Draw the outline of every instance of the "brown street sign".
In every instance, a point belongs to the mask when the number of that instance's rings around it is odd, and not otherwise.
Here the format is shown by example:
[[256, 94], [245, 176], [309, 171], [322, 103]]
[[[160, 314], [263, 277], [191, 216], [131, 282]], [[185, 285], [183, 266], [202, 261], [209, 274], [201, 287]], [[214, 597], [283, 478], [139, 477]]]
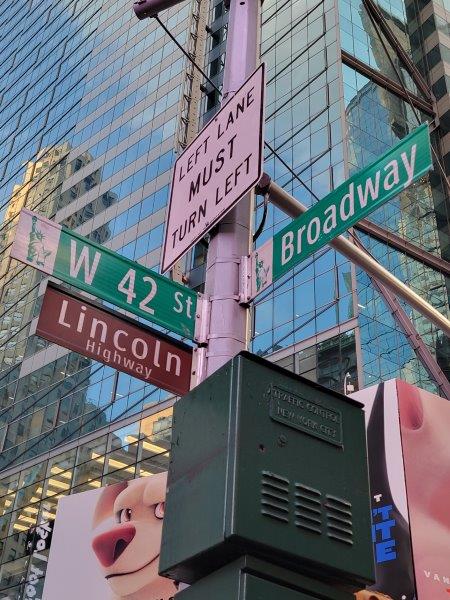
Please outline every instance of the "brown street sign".
[[49, 285], [46, 290], [37, 326], [36, 333], [43, 338], [147, 382], [179, 395], [184, 395], [189, 391], [192, 365], [192, 349], [148, 327], [72, 293]]

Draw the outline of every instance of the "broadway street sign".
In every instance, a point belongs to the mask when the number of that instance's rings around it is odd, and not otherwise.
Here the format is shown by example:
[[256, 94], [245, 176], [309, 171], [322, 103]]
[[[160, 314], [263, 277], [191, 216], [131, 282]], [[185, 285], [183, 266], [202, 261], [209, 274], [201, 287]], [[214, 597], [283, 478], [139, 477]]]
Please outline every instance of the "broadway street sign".
[[162, 272], [167, 271], [225, 215], [261, 179], [263, 164], [263, 143], [265, 72], [262, 64], [233, 97], [206, 126], [178, 159], [174, 166], [170, 201], [164, 243], [162, 262]]
[[415, 181], [425, 174], [432, 166], [432, 162], [428, 126], [424, 124], [418, 128], [365, 169], [354, 175], [269, 240], [257, 250], [252, 253], [251, 260], [252, 283], [251, 292], [252, 298], [291, 269], [386, 202], [407, 188]]
[[37, 326], [36, 333], [43, 338], [147, 382], [179, 395], [185, 395], [190, 388], [193, 349], [133, 320], [67, 291], [48, 285], [44, 298]]
[[168, 279], [143, 266], [120, 255], [70, 230], [26, 209], [22, 209], [11, 253], [11, 257], [102, 299], [186, 337], [194, 339], [195, 319], [197, 303], [197, 294], [191, 290]]

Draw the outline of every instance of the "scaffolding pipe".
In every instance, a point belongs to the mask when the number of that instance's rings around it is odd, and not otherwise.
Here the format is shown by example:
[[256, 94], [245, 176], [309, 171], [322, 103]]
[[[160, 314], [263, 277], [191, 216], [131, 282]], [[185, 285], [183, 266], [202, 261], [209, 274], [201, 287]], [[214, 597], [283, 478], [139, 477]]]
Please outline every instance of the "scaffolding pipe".
[[[427, 318], [450, 338], [450, 321], [432, 306], [383, 267], [365, 251], [361, 249], [341, 235], [328, 242], [332, 247], [378, 280], [396, 295], [401, 298]], [[307, 207], [271, 180], [268, 175], [264, 174], [258, 186], [258, 192], [268, 195], [269, 201], [291, 217], [295, 218], [307, 211]]]

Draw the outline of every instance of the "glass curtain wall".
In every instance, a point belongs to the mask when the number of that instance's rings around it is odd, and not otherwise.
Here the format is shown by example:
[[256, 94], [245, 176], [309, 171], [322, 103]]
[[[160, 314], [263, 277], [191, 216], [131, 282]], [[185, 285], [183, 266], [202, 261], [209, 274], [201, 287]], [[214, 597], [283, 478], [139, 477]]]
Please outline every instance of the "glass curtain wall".
[[[433, 122], [433, 115], [425, 113], [404, 99], [378, 84], [360, 69], [355, 69], [343, 64], [345, 114], [347, 129], [348, 169], [349, 175], [363, 168], [423, 122]], [[365, 273], [357, 268], [357, 285], [364, 385], [395, 377], [399, 377], [438, 394], [436, 385], [414, 353], [403, 332], [396, 323], [388, 307]], [[435, 164], [434, 171], [411, 186], [401, 194], [370, 215], [371, 221], [415, 244], [427, 252], [445, 258], [448, 254], [448, 238], [442, 237], [442, 207], [448, 204], [448, 192], [440, 175], [439, 166]], [[342, 49], [417, 97], [425, 98], [395, 48], [390, 45], [380, 26], [376, 26], [370, 16], [366, 6], [361, 0], [339, 0]], [[448, 281], [444, 274], [365, 234], [358, 234], [365, 246], [379, 262], [446, 316], [449, 316]], [[406, 3], [402, 0], [380, 0], [377, 4], [387, 25], [394, 34], [397, 42], [412, 60], [417, 53], [418, 37], [411, 39]], [[402, 303], [416, 330], [445, 373], [450, 376], [450, 356], [449, 341], [444, 334], [416, 311]], [[433, 132], [432, 140], [439, 155], [438, 132]]]
[[[337, 10], [332, 0], [321, 2], [286, 2], [271, 1], [263, 3], [261, 48], [263, 60], [267, 63], [268, 79], [266, 113], [266, 139], [275, 150], [275, 154], [266, 149], [265, 170], [276, 182], [306, 205], [311, 206], [345, 179], [345, 147], [343, 141], [343, 104], [341, 95], [342, 81], [339, 53], [339, 36]], [[345, 258], [327, 247], [297, 267], [256, 300], [254, 310], [253, 350], [264, 357], [307, 339], [314, 341], [320, 333], [334, 329], [354, 317], [354, 299], [352, 293], [351, 265]], [[288, 223], [289, 219], [279, 210], [269, 204], [265, 228], [256, 242], [257, 248]], [[343, 391], [345, 367], [336, 351], [337, 362], [342, 362], [342, 368], [338, 367], [336, 376], [327, 380], [331, 387]], [[255, 214], [255, 228], [263, 217], [263, 207], [260, 203]]]
[[[58, 499], [63, 495], [165, 470], [169, 448], [171, 409], [158, 410], [156, 406], [170, 397], [168, 393], [94, 361], [51, 344], [33, 334], [44, 288], [41, 274], [9, 258], [20, 209], [27, 207], [153, 269], [158, 269], [171, 167], [188, 123], [179, 119], [180, 109], [186, 107], [191, 68], [174, 43], [154, 21], [138, 22], [128, 1], [66, 0], [56, 3], [46, 0], [25, 2], [17, 6], [4, 3], [0, 9], [0, 25], [2, 32], [0, 70], [0, 419], [0, 523], [0, 598], [18, 600], [27, 597], [27, 581], [38, 572], [27, 548], [31, 526], [54, 520]], [[195, 39], [199, 3], [195, 0], [162, 14], [162, 19], [183, 46]], [[40, 582], [34, 591], [41, 592], [45, 570], [40, 563]], [[117, 421], [129, 424], [109, 434]]]
[[[138, 22], [127, 0], [105, 3], [99, 0], [23, 2], [18, 8], [4, 3], [0, 16], [2, 38], [0, 128], [2, 141], [0, 155], [0, 469], [35, 456], [63, 442], [73, 440], [119, 418], [126, 417], [166, 398], [166, 393], [108, 367], [49, 344], [33, 334], [43, 292], [42, 275], [10, 258], [9, 253], [21, 207], [29, 208], [151, 268], [158, 269], [171, 170], [176, 151], [180, 126], [179, 112], [187, 75], [185, 58], [155, 21]], [[163, 14], [167, 26], [184, 46], [188, 42], [198, 3], [193, 1]]]
[[[268, 66], [268, 82], [266, 112], [266, 139], [276, 151], [276, 155], [265, 149], [265, 169], [276, 182], [308, 206], [319, 200], [350, 175], [366, 166], [425, 120], [432, 121], [434, 112], [419, 110], [408, 101], [409, 95], [424, 101], [428, 100], [399, 52], [400, 48], [417, 63], [420, 41], [416, 34], [411, 3], [403, 0], [382, 1], [375, 3], [399, 47], [390, 45], [386, 34], [375, 24], [362, 0], [338, 0], [334, 2], [281, 2], [268, 0], [263, 3], [261, 53]], [[337, 329], [357, 318], [358, 326], [355, 336], [358, 361], [358, 375], [353, 385], [362, 387], [384, 379], [399, 377], [437, 393], [437, 387], [417, 357], [386, 303], [367, 275], [330, 249], [325, 249], [299, 266], [256, 299], [253, 314], [253, 350], [262, 356], [294, 354], [297, 344], [314, 347], [327, 331], [333, 340]], [[434, 256], [448, 257], [448, 196], [437, 164], [434, 171], [369, 217], [387, 233], [392, 232]], [[359, 238], [377, 260], [444, 314], [448, 314], [449, 281], [444, 274], [365, 233], [358, 232]], [[227, 15], [221, 2], [215, 1], [210, 12], [210, 41], [207, 56], [210, 77], [220, 86], [224, 59]], [[449, 340], [420, 314], [403, 303], [404, 310], [443, 371], [450, 377]], [[269, 203], [265, 228], [256, 243], [256, 248], [283, 227], [289, 220]], [[205, 122], [217, 110], [219, 95], [211, 88], [204, 95]], [[384, 77], [406, 91], [402, 97], [378, 81]], [[332, 387], [343, 392], [346, 372], [343, 360], [339, 382], [333, 378]], [[260, 197], [255, 213], [255, 231], [263, 217], [264, 207]], [[360, 62], [360, 69], [349, 65], [344, 53]], [[198, 251], [194, 255], [195, 266], [204, 259], [204, 252]], [[432, 140], [439, 155], [438, 131], [434, 131]]]
[[[186, 121], [180, 117], [190, 99], [191, 69], [171, 40], [151, 21], [137, 22], [127, 1], [32, 1], [13, 8], [4, 4], [0, 10], [1, 42], [0, 118], [0, 469], [8, 469], [0, 478], [0, 599], [23, 600], [34, 562], [27, 549], [31, 526], [54, 520], [58, 497], [167, 469], [172, 403], [165, 392], [79, 355], [51, 345], [33, 334], [43, 289], [41, 275], [8, 258], [20, 208], [28, 207], [157, 270], [174, 152], [186, 141]], [[262, 15], [261, 53], [268, 66], [266, 139], [276, 152], [265, 150], [265, 169], [274, 180], [309, 207], [432, 115], [417, 109], [378, 80], [373, 72], [401, 83], [410, 95], [425, 99], [417, 83], [385, 36], [378, 32], [361, 0], [264, 0]], [[253, 308], [252, 351], [329, 387], [345, 393], [384, 379], [399, 377], [431, 390], [437, 391], [369, 277], [333, 250], [325, 247], [258, 297]], [[448, 213], [447, 193], [437, 169], [372, 215], [372, 221], [436, 256], [448, 256], [448, 240], [443, 233]], [[448, 283], [442, 273], [360, 231], [357, 236], [378, 260], [445, 314], [448, 309]], [[413, 22], [411, 0], [380, 0], [377, 4], [402, 48], [417, 62], [427, 54]], [[210, 1], [205, 62], [209, 77], [221, 88], [228, 16], [221, 1]], [[198, 2], [187, 3], [160, 15], [184, 47], [192, 45]], [[448, 339], [408, 306], [403, 307], [444, 370], [450, 366]], [[221, 94], [203, 80], [199, 130], [217, 110]], [[289, 222], [285, 215], [269, 204], [265, 227], [256, 242], [256, 248]], [[206, 249], [199, 245], [192, 254], [191, 286], [201, 289]], [[255, 231], [263, 217], [264, 207], [259, 197], [254, 216]], [[373, 74], [344, 60], [342, 52], [359, 60]]]

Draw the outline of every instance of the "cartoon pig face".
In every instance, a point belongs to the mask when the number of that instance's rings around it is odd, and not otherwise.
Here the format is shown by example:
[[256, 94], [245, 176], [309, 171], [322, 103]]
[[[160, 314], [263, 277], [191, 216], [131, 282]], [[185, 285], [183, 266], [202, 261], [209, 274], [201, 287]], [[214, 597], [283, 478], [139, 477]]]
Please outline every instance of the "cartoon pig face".
[[94, 534], [92, 545], [104, 576], [113, 592], [115, 598], [130, 600], [168, 600], [176, 593], [176, 587], [173, 581], [158, 576], [158, 568], [164, 512], [164, 503], [167, 479], [167, 473], [160, 473], [152, 476], [105, 488], [96, 507], [94, 518]]

